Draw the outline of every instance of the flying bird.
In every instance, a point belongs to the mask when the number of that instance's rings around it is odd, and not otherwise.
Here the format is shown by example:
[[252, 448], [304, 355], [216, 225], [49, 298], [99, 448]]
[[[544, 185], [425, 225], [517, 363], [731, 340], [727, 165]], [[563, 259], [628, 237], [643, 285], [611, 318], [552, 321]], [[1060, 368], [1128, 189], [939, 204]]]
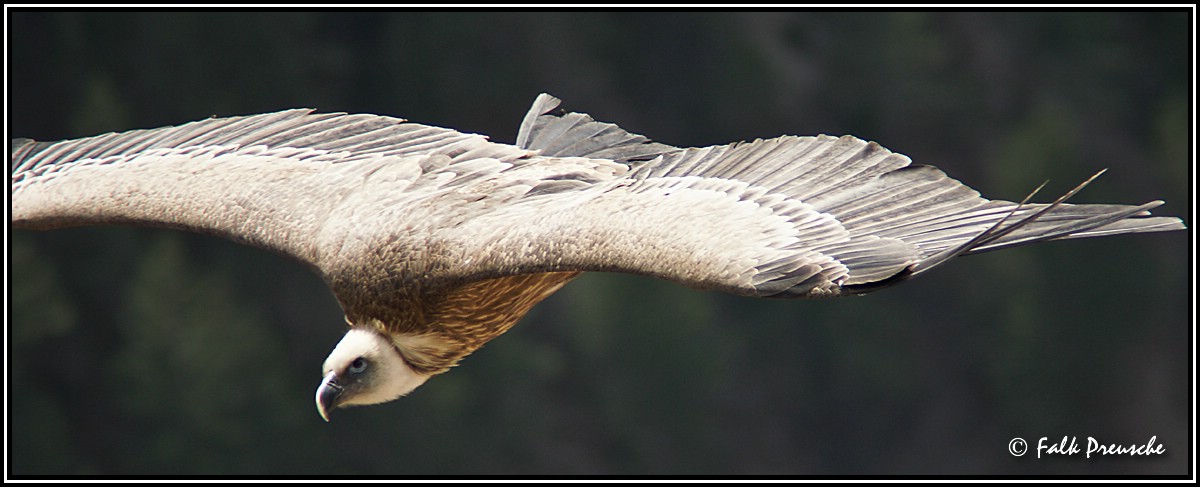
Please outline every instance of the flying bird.
[[483, 136], [371, 114], [317, 113], [307, 109], [196, 121], [181, 125], [54, 142], [15, 139], [11, 148], [11, 225], [40, 230], [82, 225], [119, 224], [175, 228], [219, 236], [282, 253], [308, 265], [324, 278], [344, 310], [349, 329], [324, 362], [316, 399], [318, 413], [327, 421], [335, 408], [382, 403], [407, 394], [512, 327], [532, 307], [585, 271], [624, 272], [658, 277], [693, 287], [755, 297], [814, 298], [863, 294], [909, 280], [957, 256], [1052, 240], [1185, 229], [1179, 218], [1150, 216], [1161, 200], [1138, 205], [1063, 203], [1099, 174], [1049, 204], [990, 200], [931, 166], [913, 164], [908, 157], [851, 136], [792, 136], [700, 148], [681, 148], [659, 143], [583, 114], [559, 111], [559, 99], [542, 93], [522, 121], [515, 146], [492, 142]]

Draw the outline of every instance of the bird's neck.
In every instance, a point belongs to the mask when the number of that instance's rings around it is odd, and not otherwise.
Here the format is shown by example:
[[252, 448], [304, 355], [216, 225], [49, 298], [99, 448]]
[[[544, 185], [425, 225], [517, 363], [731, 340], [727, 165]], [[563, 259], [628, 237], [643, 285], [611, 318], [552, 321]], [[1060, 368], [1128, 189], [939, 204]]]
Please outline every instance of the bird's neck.
[[412, 293], [395, 305], [376, 308], [364, 316], [348, 316], [353, 323], [371, 323], [392, 340], [410, 366], [419, 373], [432, 375], [444, 372], [489, 341], [506, 332], [534, 306], [577, 276], [580, 272], [555, 272], [502, 277], [476, 281], [438, 292]]

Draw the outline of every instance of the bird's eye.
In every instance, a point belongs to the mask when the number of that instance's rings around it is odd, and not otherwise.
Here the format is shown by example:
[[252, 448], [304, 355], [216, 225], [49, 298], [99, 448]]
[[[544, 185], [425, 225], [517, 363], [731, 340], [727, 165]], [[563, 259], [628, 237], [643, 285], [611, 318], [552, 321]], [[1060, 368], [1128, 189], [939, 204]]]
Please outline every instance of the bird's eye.
[[367, 366], [366, 360], [361, 357], [359, 357], [352, 361], [348, 369], [351, 373], [359, 373], [365, 370]]

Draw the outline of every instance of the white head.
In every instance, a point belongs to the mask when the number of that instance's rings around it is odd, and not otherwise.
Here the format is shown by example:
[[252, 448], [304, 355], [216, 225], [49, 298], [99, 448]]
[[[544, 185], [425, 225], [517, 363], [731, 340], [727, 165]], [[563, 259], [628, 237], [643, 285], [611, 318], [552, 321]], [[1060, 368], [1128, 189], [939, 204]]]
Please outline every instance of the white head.
[[336, 346], [323, 365], [323, 380], [316, 393], [317, 409], [324, 420], [329, 421], [329, 413], [338, 407], [376, 404], [391, 401], [410, 392], [425, 382], [429, 376], [415, 371], [406, 363], [393, 343], [381, 334], [369, 329], [356, 327], [350, 330]]

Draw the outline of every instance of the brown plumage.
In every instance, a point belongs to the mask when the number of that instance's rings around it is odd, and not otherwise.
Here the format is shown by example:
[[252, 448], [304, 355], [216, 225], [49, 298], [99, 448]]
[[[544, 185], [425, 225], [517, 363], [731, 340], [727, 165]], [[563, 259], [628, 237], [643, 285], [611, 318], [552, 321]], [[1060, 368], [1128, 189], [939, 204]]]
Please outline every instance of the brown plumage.
[[[417, 294], [401, 293], [405, 302], [362, 315], [350, 317], [350, 322], [371, 322], [382, 334], [420, 337], [420, 343], [435, 344], [401, 350], [401, 354], [413, 369], [420, 373], [432, 375], [443, 372], [455, 365], [459, 360], [508, 330], [536, 304], [556, 291], [580, 273], [576, 271], [529, 274], [494, 278], [468, 282], [452, 288]], [[366, 306], [354, 306], [347, 309], [363, 310]], [[417, 310], [419, 315], [408, 315]]]
[[12, 225], [17, 228], [46, 229], [86, 224], [133, 224], [176, 228], [222, 236], [289, 255], [320, 273], [339, 300], [352, 328], [326, 360], [316, 402], [323, 417], [336, 407], [383, 402], [407, 393], [512, 327], [530, 308], [583, 271], [614, 271], [656, 276], [693, 287], [761, 297], [823, 297], [860, 294], [908, 280], [957, 256], [1049, 240], [1183, 229], [1179, 219], [1149, 216], [1159, 200], [1138, 206], [1065, 204], [1065, 197], [1046, 205], [989, 200], [933, 167], [915, 165], [905, 156], [850, 136], [786, 137], [702, 148], [679, 148], [657, 143], [581, 114], [554, 112], [559, 100], [541, 94], [523, 121], [516, 145], [495, 144], [480, 136], [373, 115], [316, 114], [303, 110], [227, 118], [50, 143], [14, 139], [11, 155]]

